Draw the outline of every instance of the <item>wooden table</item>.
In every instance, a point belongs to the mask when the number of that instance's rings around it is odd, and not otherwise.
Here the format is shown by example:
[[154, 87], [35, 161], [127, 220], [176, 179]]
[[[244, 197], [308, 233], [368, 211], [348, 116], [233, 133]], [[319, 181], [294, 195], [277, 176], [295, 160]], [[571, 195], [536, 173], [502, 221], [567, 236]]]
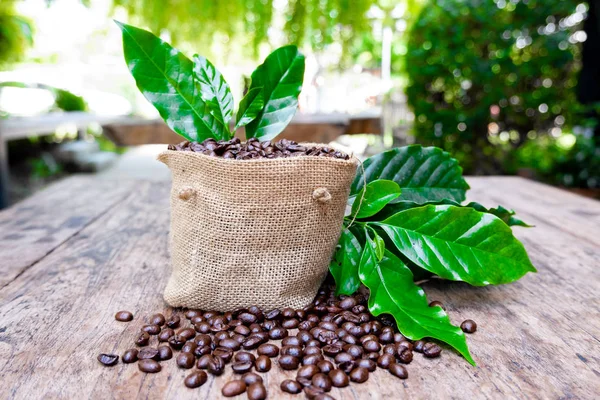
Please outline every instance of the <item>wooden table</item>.
[[[177, 368], [174, 361], [165, 362], [161, 373], [153, 375], [142, 374], [135, 365], [102, 366], [95, 360], [99, 352], [121, 352], [130, 347], [143, 318], [156, 311], [169, 312], [160, 296], [169, 272], [168, 237], [169, 210], [168, 201], [169, 185], [163, 182], [117, 181], [81, 176], [67, 179], [0, 213], [0, 399], [152, 398], [219, 398], [222, 385], [231, 378], [231, 371], [195, 390], [185, 388], [182, 381], [187, 372]], [[372, 374], [368, 383], [330, 392], [339, 399], [459, 398], [599, 398], [600, 390], [600, 203], [521, 178], [469, 178], [473, 188], [468, 198], [490, 205], [500, 204], [517, 209], [524, 220], [538, 226], [534, 229], [515, 228], [516, 235], [524, 242], [539, 273], [529, 274], [517, 283], [498, 287], [474, 288], [462, 283], [433, 282], [423, 285], [430, 299], [444, 302], [455, 324], [470, 317], [479, 323], [478, 331], [467, 338], [478, 367], [472, 367], [452, 351], [444, 351], [440, 359], [428, 360], [418, 355], [408, 367], [410, 378], [402, 382], [381, 369]], [[285, 395], [279, 389], [279, 382], [294, 373], [284, 373], [275, 368], [264, 376], [271, 399], [305, 398]], [[116, 322], [113, 314], [120, 309], [132, 310], [136, 316], [132, 323]]]

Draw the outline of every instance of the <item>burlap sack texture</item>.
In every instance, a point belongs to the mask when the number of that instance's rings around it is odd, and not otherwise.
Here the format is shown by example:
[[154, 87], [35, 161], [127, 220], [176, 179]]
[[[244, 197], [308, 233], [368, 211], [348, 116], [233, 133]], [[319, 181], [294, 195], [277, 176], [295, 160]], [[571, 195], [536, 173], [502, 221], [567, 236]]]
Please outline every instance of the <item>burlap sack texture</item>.
[[230, 311], [255, 304], [264, 310], [285, 307], [301, 308], [311, 302], [327, 273], [329, 263], [340, 235], [350, 186], [355, 174], [358, 160], [354, 157], [349, 160], [306, 156], [279, 159], [231, 160], [207, 156], [199, 153], [167, 150], [157, 157], [172, 170], [170, 250], [172, 261], [172, 274], [165, 289], [164, 298], [169, 305], [207, 310]]

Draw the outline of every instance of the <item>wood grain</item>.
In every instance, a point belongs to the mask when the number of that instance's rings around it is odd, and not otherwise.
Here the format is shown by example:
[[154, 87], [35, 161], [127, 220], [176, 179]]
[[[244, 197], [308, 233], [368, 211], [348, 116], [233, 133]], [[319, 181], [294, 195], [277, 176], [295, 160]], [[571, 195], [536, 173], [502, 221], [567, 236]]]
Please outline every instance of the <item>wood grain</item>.
[[[332, 390], [331, 394], [339, 399], [458, 398], [597, 398], [600, 393], [600, 321], [599, 282], [600, 248], [595, 240], [600, 237], [600, 226], [593, 221], [600, 213], [600, 204], [562, 191], [519, 179], [495, 178], [470, 179], [473, 187], [471, 200], [518, 209], [521, 218], [536, 225], [535, 229], [516, 228], [515, 233], [525, 244], [539, 273], [527, 275], [517, 283], [495, 287], [473, 288], [461, 283], [432, 281], [423, 285], [430, 300], [440, 300], [445, 304], [453, 321], [457, 324], [468, 317], [478, 322], [478, 331], [467, 338], [478, 367], [472, 367], [452, 351], [446, 350], [440, 359], [428, 360], [418, 355], [408, 367], [410, 378], [403, 382], [378, 369], [365, 384]], [[63, 241], [0, 290], [0, 393], [0, 398], [110, 398], [119, 399], [142, 398], [220, 399], [220, 388], [231, 376], [229, 365], [225, 375], [209, 381], [199, 389], [188, 389], [183, 386], [184, 371], [177, 368], [173, 359], [163, 364], [163, 372], [153, 375], [143, 374], [133, 365], [120, 364], [111, 368], [101, 366], [95, 359], [99, 352], [122, 352], [132, 346], [132, 341], [144, 318], [155, 312], [171, 313], [162, 300], [161, 293], [169, 273], [168, 240], [168, 184], [136, 182], [136, 194], [114, 202], [106, 211], [77, 228]], [[264, 375], [271, 399], [300, 399], [304, 396], [284, 395], [279, 389], [279, 382], [295, 374], [274, 369]], [[136, 314], [132, 323], [114, 321], [114, 312], [125, 308]], [[14, 215], [12, 209], [0, 215], [0, 226]], [[11, 225], [11, 234], [24, 234], [19, 225]], [[92, 203], [100, 209], [105, 201], [98, 196]], [[0, 252], [0, 260], [7, 259], [5, 246]], [[50, 205], [38, 204], [47, 214]]]

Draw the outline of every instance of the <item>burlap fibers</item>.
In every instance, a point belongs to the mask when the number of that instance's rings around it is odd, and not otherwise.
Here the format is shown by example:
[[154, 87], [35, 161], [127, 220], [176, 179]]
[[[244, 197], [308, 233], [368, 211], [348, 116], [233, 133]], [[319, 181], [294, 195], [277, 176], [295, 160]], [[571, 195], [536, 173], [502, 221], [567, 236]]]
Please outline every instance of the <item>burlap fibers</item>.
[[157, 158], [171, 168], [173, 178], [171, 194], [171, 228], [170, 245], [172, 261], [172, 274], [165, 289], [164, 298], [169, 305], [209, 310], [230, 311], [255, 304], [264, 310], [285, 307], [302, 308], [312, 301], [327, 272], [329, 263], [340, 235], [350, 186], [356, 171], [357, 159], [346, 160], [309, 156], [275, 159], [231, 160], [207, 156], [199, 153], [179, 151], [165, 151]]

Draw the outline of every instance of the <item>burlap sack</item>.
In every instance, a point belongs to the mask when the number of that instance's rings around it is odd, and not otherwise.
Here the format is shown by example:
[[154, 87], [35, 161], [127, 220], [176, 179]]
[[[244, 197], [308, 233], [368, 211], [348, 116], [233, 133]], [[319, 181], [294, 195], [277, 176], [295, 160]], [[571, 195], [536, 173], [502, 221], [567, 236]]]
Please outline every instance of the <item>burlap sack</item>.
[[172, 274], [165, 289], [164, 298], [169, 305], [209, 310], [230, 311], [255, 304], [265, 310], [283, 307], [301, 308], [312, 301], [327, 272], [329, 263], [340, 235], [350, 186], [356, 171], [357, 159], [345, 160], [307, 156], [277, 159], [264, 159], [239, 161], [212, 157], [193, 152], [165, 151], [157, 157], [172, 170], [170, 246], [172, 261]]

